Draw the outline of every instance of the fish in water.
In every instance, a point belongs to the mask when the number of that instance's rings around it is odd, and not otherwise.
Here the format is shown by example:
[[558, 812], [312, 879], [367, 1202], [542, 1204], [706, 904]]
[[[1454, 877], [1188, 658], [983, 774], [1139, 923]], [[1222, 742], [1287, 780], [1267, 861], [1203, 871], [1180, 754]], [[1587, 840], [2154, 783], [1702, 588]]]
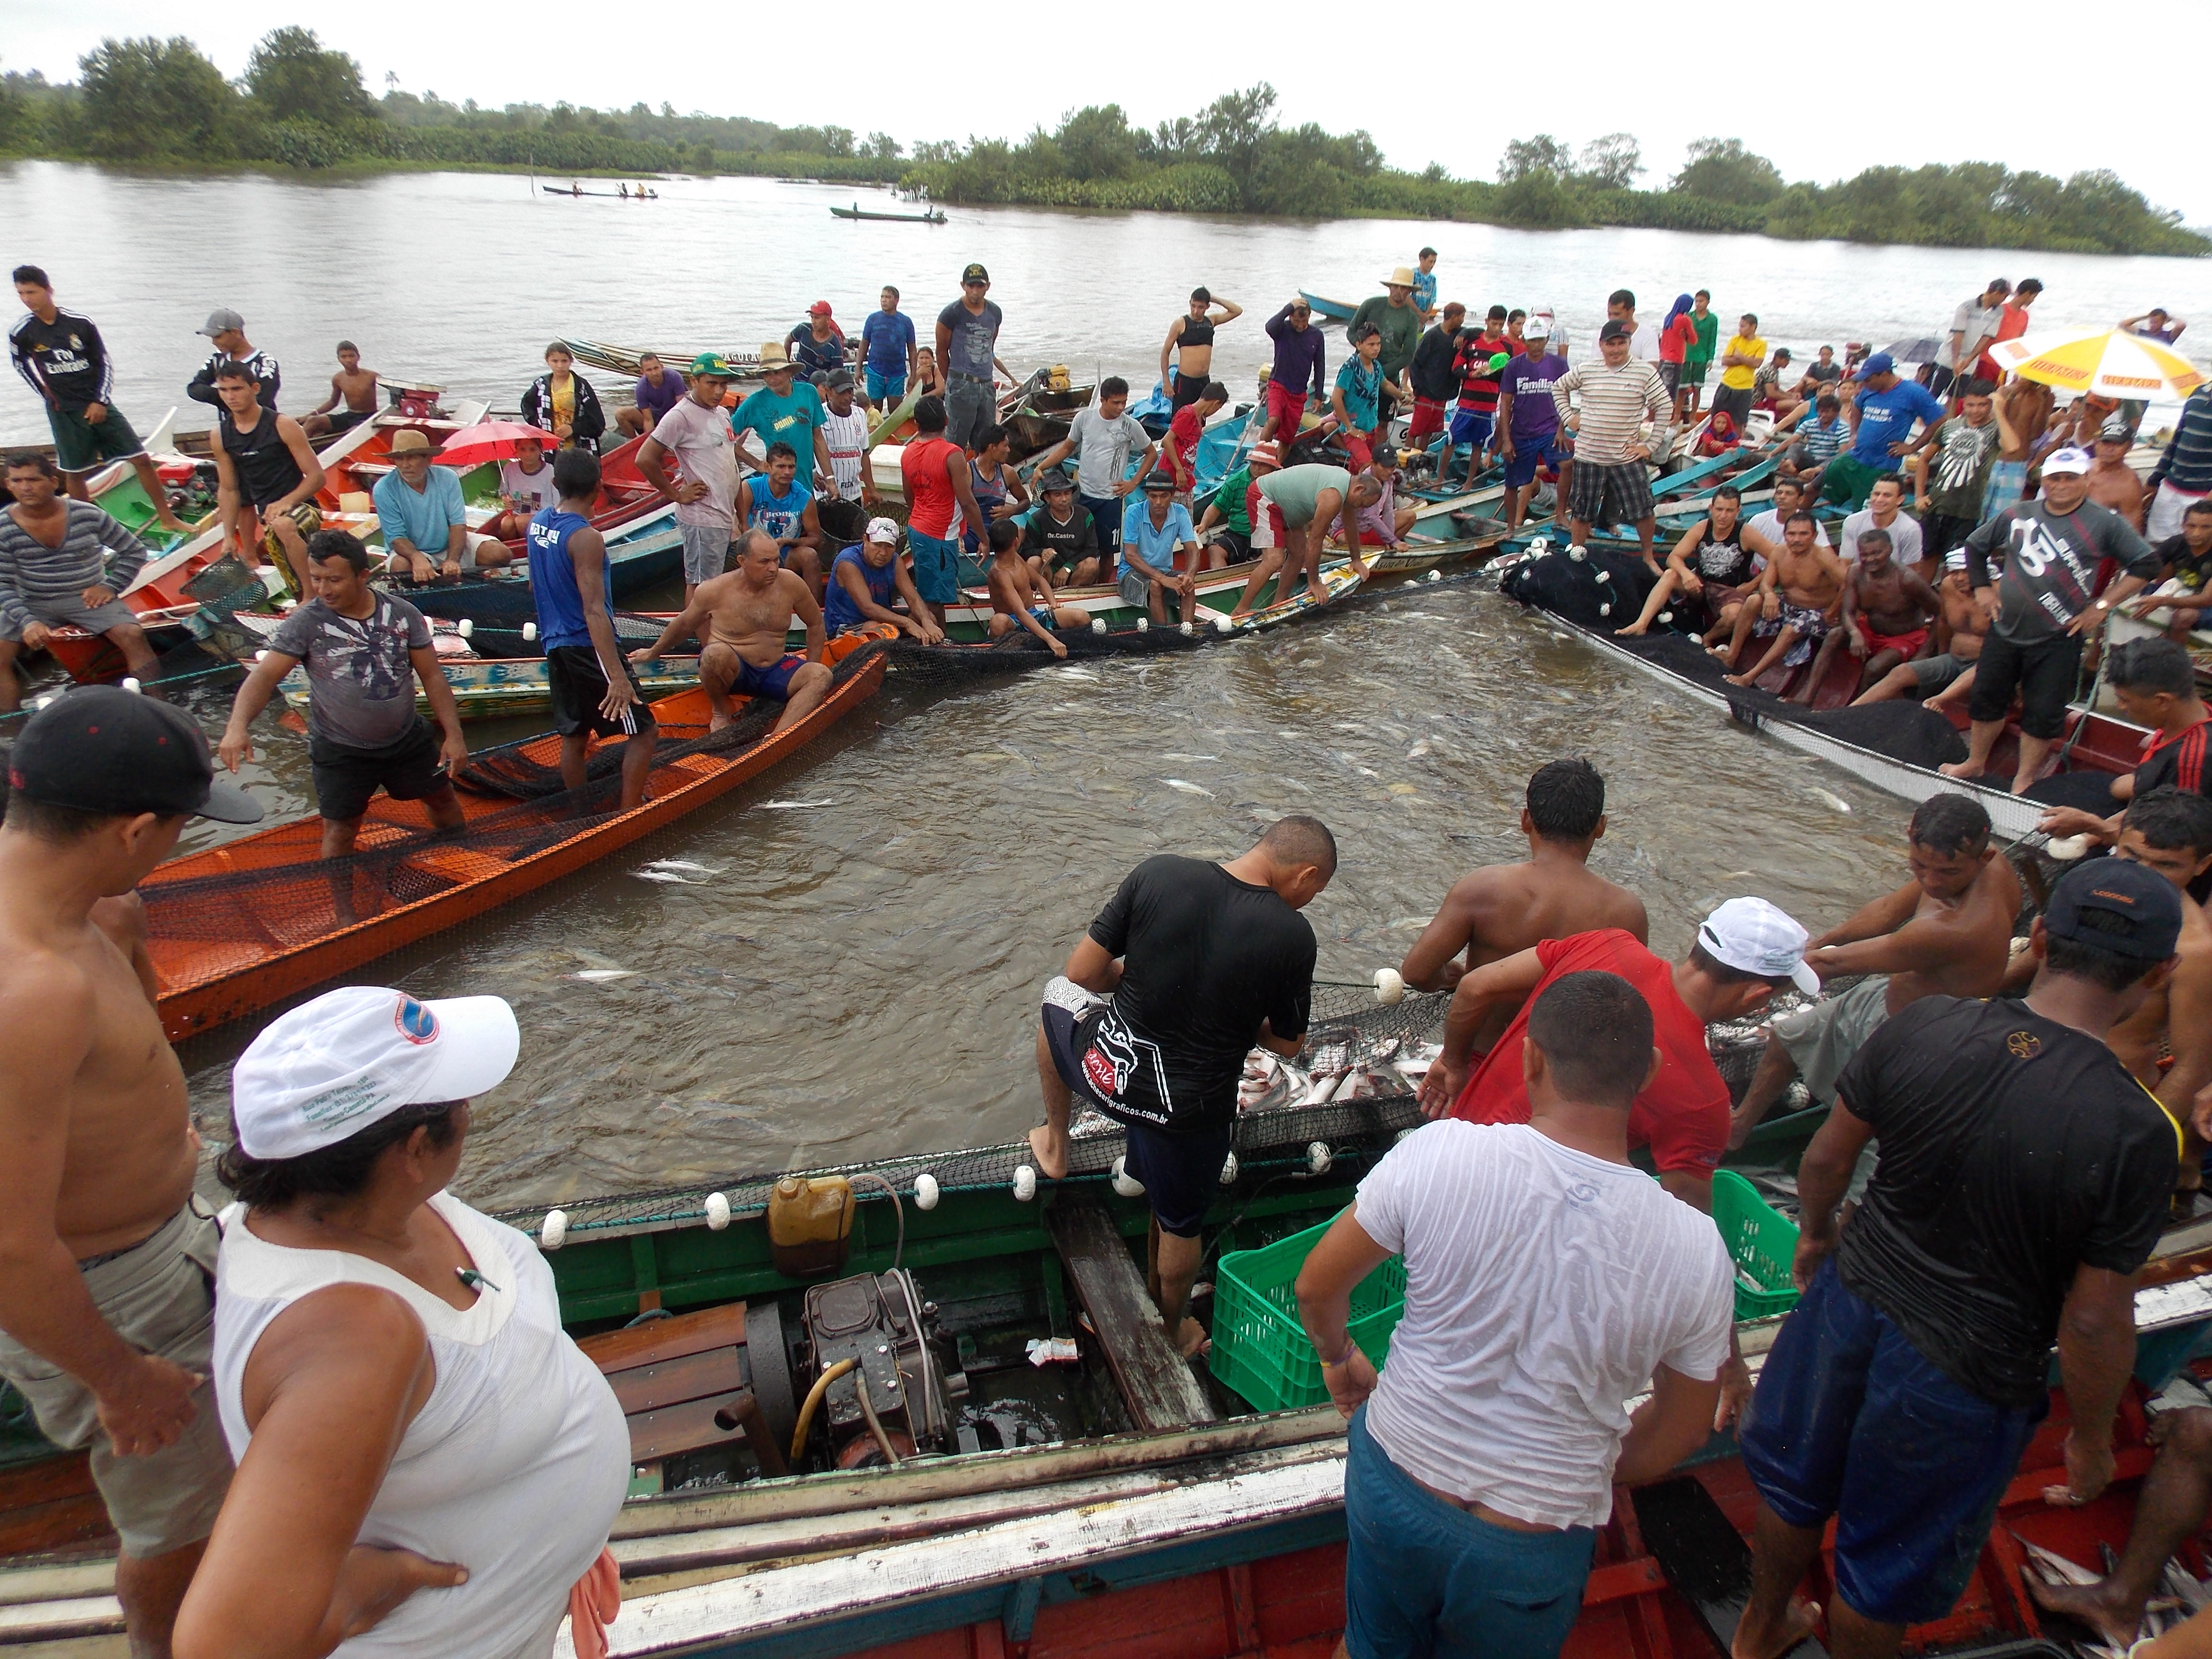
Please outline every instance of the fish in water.
[[605, 983], [638, 975], [636, 970], [617, 969], [594, 969], [577, 972], [566, 976], [570, 979], [592, 983]]
[[721, 873], [714, 868], [690, 860], [672, 859], [650, 860], [644, 867], [650, 869], [669, 870], [679, 872], [713, 875]]
[[1407, 758], [1411, 759], [1419, 758], [1432, 752], [1434, 745], [1429, 739], [1424, 739], [1418, 742], [1407, 751]]
[[790, 801], [772, 799], [757, 805], [763, 809], [781, 811], [798, 810], [808, 810], [826, 807], [836, 803], [830, 798], [817, 800], [797, 800]]
[[707, 884], [670, 872], [642, 868], [632, 872], [638, 878], [660, 884]]
[[1838, 812], [1848, 815], [1853, 813], [1853, 809], [1850, 804], [1840, 797], [1824, 788], [1815, 786], [1810, 790], [1814, 798]]
[[1182, 793], [1199, 795], [1212, 799], [1217, 798], [1212, 792], [1194, 783], [1176, 778], [1169, 778], [1164, 781], [1170, 787]]
[[1196, 754], [1176, 752], [1164, 753], [1161, 757], [1176, 762], [1216, 761], [1219, 757], [1210, 754]]

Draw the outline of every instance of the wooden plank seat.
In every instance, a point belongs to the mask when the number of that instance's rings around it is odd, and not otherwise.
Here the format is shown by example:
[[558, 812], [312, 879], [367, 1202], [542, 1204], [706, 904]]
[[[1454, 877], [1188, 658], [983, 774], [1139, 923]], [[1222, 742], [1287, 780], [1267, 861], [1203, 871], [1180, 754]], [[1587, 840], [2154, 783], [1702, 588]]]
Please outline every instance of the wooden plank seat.
[[785, 1474], [787, 1466], [750, 1388], [750, 1370], [745, 1357], [745, 1304], [739, 1303], [641, 1324], [582, 1340], [579, 1346], [605, 1374], [623, 1410], [630, 1435], [632, 1463], [640, 1465], [743, 1438], [766, 1474]]
[[1127, 1244], [1109, 1213], [1095, 1200], [1061, 1192], [1046, 1214], [1047, 1225], [1095, 1329], [1110, 1371], [1139, 1431], [1169, 1430], [1214, 1420], [1215, 1414], [1197, 1377], [1166, 1331]]

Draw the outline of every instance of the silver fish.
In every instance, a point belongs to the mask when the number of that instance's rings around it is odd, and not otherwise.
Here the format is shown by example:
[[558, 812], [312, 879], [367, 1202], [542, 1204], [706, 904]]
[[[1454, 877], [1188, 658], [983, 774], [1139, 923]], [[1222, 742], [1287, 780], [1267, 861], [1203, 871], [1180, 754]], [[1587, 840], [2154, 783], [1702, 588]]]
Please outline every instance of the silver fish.
[[1836, 811], [1848, 815], [1853, 813], [1853, 809], [1850, 804], [1839, 796], [1824, 788], [1815, 786], [1811, 788], [1811, 793], [1819, 800]]
[[771, 800], [757, 804], [763, 810], [789, 811], [793, 810], [808, 810], [825, 807], [836, 804], [834, 799], [826, 798], [819, 800]]
[[638, 975], [637, 970], [620, 969], [595, 969], [579, 971], [565, 976], [570, 979], [592, 983], [605, 983]]
[[669, 872], [644, 869], [640, 869], [632, 872], [637, 878], [664, 884], [706, 884]]
[[644, 868], [668, 870], [682, 872], [708, 875], [714, 875], [720, 872], [710, 867], [690, 860], [668, 859], [648, 861]]
[[1215, 799], [1214, 793], [1194, 783], [1176, 778], [1164, 779], [1169, 787], [1180, 792]]

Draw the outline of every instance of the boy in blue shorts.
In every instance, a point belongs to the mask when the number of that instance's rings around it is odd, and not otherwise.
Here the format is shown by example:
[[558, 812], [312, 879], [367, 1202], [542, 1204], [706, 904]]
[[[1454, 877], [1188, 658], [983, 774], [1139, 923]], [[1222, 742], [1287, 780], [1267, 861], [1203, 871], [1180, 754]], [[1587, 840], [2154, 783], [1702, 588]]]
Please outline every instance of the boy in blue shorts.
[[1549, 392], [1549, 384], [1568, 372], [1565, 359], [1548, 351], [1550, 325], [1540, 313], [1524, 323], [1522, 352], [1500, 372], [1496, 422], [1498, 453], [1505, 463], [1505, 499], [1508, 525], [1517, 528], [1534, 490], [1540, 469], [1549, 465], [1556, 472], [1559, 498], [1565, 499], [1571, 477], [1571, 452], [1560, 430], [1556, 404]]

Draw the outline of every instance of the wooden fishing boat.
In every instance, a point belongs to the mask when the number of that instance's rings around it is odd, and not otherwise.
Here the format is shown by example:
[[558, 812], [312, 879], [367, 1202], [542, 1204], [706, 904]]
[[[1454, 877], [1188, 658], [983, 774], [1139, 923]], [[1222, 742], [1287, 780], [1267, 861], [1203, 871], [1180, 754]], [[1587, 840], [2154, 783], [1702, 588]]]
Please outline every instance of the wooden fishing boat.
[[622, 191], [611, 192], [558, 187], [551, 185], [541, 185], [540, 188], [547, 194], [561, 198], [593, 198], [635, 201], [649, 201], [659, 199], [656, 191]]
[[[1059, 603], [1082, 610], [1111, 630], [1136, 628], [1143, 611], [1123, 602], [1116, 586], [1108, 583], [1058, 589]], [[1197, 573], [1196, 597], [1201, 607], [1224, 618], [1236, 606], [1257, 562], [1247, 561]], [[947, 607], [945, 619], [948, 637], [962, 643], [988, 640], [988, 627], [992, 611], [987, 589], [974, 586], [965, 589], [965, 602]], [[1336, 582], [1339, 570], [1349, 576], [1349, 562], [1325, 562], [1322, 572], [1325, 586]], [[1277, 586], [1273, 580], [1259, 598], [1270, 605]]]
[[932, 210], [921, 214], [901, 214], [862, 210], [856, 204], [849, 208], [830, 207], [829, 210], [834, 216], [848, 221], [909, 222], [940, 225], [948, 222], [941, 210]]
[[[289, 997], [567, 875], [696, 809], [793, 752], [876, 693], [884, 671], [872, 641], [831, 641], [841, 679], [820, 708], [788, 731], [763, 736], [726, 753], [706, 744], [708, 708], [703, 692], [689, 690], [652, 705], [669, 753], [657, 760], [647, 802], [625, 813], [597, 801], [588, 816], [562, 795], [526, 801], [464, 787], [468, 826], [449, 836], [431, 833], [421, 806], [378, 797], [362, 830], [359, 852], [346, 860], [319, 860], [319, 819], [305, 818], [164, 863], [142, 885], [165, 1030], [177, 1042]], [[542, 773], [557, 761], [557, 740], [550, 734], [491, 754]]]
[[1314, 315], [1331, 321], [1348, 322], [1355, 313], [1356, 307], [1302, 290], [1299, 295], [1307, 304]]
[[[713, 345], [678, 349], [635, 348], [575, 337], [561, 337], [559, 342], [580, 364], [634, 378], [642, 373], [641, 351], [652, 349], [664, 366], [682, 374], [696, 356], [707, 351], [717, 351], [732, 368], [738, 371], [741, 381], [758, 380], [758, 343], [744, 349], [725, 349]], [[848, 363], [854, 362], [860, 347], [856, 336], [848, 336], [845, 342]]]

